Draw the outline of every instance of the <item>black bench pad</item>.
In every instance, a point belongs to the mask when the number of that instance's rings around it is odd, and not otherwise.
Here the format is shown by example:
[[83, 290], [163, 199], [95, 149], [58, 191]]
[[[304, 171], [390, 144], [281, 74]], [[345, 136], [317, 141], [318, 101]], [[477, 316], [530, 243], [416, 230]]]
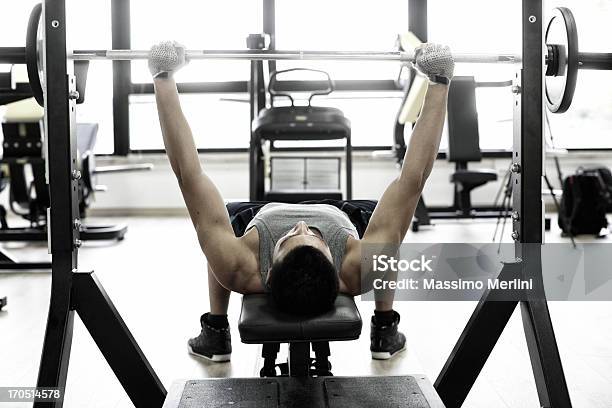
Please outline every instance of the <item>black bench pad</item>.
[[301, 342], [306, 341], [329, 341], [352, 340], [357, 339], [361, 333], [362, 323], [359, 312], [352, 297], [347, 295], [341, 294], [337, 297], [334, 308], [324, 314], [312, 317], [302, 317], [289, 314], [278, 310], [271, 305], [266, 294], [243, 295], [242, 308], [238, 326], [242, 342], [248, 344]]

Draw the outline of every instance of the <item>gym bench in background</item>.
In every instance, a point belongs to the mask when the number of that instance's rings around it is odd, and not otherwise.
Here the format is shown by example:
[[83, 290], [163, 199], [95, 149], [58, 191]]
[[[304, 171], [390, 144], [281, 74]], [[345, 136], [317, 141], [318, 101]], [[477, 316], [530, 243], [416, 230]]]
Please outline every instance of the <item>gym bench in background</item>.
[[[431, 225], [431, 219], [449, 219], [498, 218], [508, 211], [502, 206], [497, 204], [473, 206], [470, 193], [475, 189], [498, 179], [496, 171], [489, 169], [476, 169], [468, 168], [468, 162], [481, 162], [482, 154], [479, 143], [480, 139], [476, 103], [476, 88], [481, 87], [508, 87], [512, 85], [512, 81], [504, 82], [478, 83], [472, 76], [453, 77], [449, 90], [448, 109], [448, 147], [446, 155], [447, 161], [455, 164], [455, 171], [451, 174], [450, 179], [454, 189], [452, 206], [427, 206], [423, 197], [419, 200], [411, 226], [413, 231], [417, 232], [421, 226]], [[402, 137], [397, 158], [401, 163], [406, 147]]]

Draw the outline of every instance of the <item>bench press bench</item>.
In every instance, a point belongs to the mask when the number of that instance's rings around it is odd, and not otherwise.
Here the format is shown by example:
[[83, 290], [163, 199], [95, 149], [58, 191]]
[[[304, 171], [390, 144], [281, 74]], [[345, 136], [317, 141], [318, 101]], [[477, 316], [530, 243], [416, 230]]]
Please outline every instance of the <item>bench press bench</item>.
[[[263, 367], [260, 372], [260, 378], [226, 378], [179, 381], [172, 385], [163, 408], [236, 407], [278, 408], [282, 407], [299, 408], [358, 408], [362, 407], [383, 408], [440, 408], [444, 406], [430, 382], [422, 375], [402, 376], [334, 377], [331, 373], [329, 342], [354, 340], [359, 337], [362, 327], [361, 317], [352, 297], [340, 294], [331, 310], [321, 315], [313, 317], [301, 317], [287, 314], [275, 308], [265, 294], [243, 295], [241, 312], [238, 326], [242, 342], [248, 344], [262, 344]], [[282, 343], [289, 343], [288, 363], [276, 364], [276, 357]], [[315, 355], [314, 360], [310, 356], [311, 345]]]
[[[238, 327], [242, 342], [248, 344], [263, 344], [262, 353], [264, 360], [264, 365], [260, 372], [261, 377], [277, 377], [276, 368], [280, 368], [280, 374], [293, 377], [304, 377], [310, 375], [331, 375], [331, 367], [328, 361], [329, 353], [329, 341], [344, 341], [357, 339], [361, 333], [362, 325], [361, 317], [352, 297], [341, 294], [337, 297], [334, 308], [324, 314], [313, 317], [299, 317], [281, 312], [273, 307], [265, 294], [243, 296], [242, 308]], [[282, 343], [289, 343], [289, 357], [287, 363], [276, 365], [276, 357]], [[314, 362], [310, 357], [311, 344], [315, 357]]]

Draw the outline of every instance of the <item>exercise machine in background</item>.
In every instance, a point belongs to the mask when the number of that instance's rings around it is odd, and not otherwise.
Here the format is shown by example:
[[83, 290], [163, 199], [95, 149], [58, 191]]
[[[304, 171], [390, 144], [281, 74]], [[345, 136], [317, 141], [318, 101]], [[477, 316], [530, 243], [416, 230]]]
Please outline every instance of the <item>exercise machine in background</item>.
[[[328, 95], [334, 90], [334, 85], [328, 73], [318, 70], [299, 68], [273, 72], [270, 76], [268, 87], [270, 98], [270, 107], [262, 109], [252, 124], [251, 149], [252, 160], [251, 171], [254, 176], [254, 195], [251, 199], [257, 201], [294, 202], [325, 199], [352, 199], [352, 159], [351, 130], [350, 122], [339, 109], [330, 107], [311, 106], [313, 97]], [[311, 143], [332, 140], [345, 140], [346, 190], [344, 196], [341, 187], [341, 157], [329, 157], [326, 147], [308, 145], [304, 150], [324, 151], [326, 156], [288, 156], [280, 153], [281, 149], [275, 146], [275, 142], [302, 142]], [[308, 98], [306, 106], [298, 106], [290, 92], [281, 88], [277, 76], [298, 71], [314, 72], [325, 76], [324, 89], [312, 90]], [[288, 98], [291, 106], [275, 106], [275, 100], [280, 97]]]
[[[454, 188], [452, 205], [439, 207], [427, 206], [424, 197], [420, 197], [412, 223], [412, 231], [417, 232], [422, 225], [431, 225], [431, 219], [492, 218], [498, 218], [506, 214], [505, 207], [497, 204], [497, 198], [491, 206], [473, 206], [470, 193], [476, 188], [498, 179], [496, 170], [467, 168], [470, 162], [479, 162], [482, 158], [479, 142], [478, 116], [476, 106], [476, 87], [504, 87], [512, 85], [512, 81], [502, 82], [476, 82], [474, 77], [465, 77], [455, 76], [450, 85], [448, 105], [448, 149], [446, 156], [448, 161], [455, 164], [455, 171], [449, 176]], [[404, 95], [395, 121], [392, 148], [395, 160], [401, 168], [407, 148], [405, 140], [405, 127], [414, 125], [418, 118], [427, 90], [427, 80], [421, 76], [417, 75], [415, 70], [410, 67], [410, 78], [403, 83]], [[423, 42], [413, 33], [409, 32], [398, 36], [397, 46], [400, 51], [415, 49]], [[403, 69], [409, 66], [403, 65], [398, 77], [398, 83], [401, 83]], [[512, 190], [506, 188], [505, 194]]]
[[[18, 72], [11, 72], [12, 78], [8, 77], [0, 97], [0, 102], [8, 102], [2, 123], [3, 147], [2, 157], [0, 161], [4, 168], [0, 176], [0, 191], [7, 188], [9, 192], [8, 204], [12, 212], [27, 221], [28, 225], [23, 227], [9, 226], [6, 208], [0, 204], [0, 242], [47, 242], [47, 210], [50, 204], [49, 189], [46, 179], [45, 159], [43, 155], [44, 133], [42, 117], [44, 111], [36, 103], [27, 89], [10, 85], [20, 76]], [[78, 161], [75, 175], [78, 179], [79, 209], [80, 216], [78, 222], [81, 233], [80, 240], [122, 240], [127, 232], [127, 226], [123, 224], [113, 225], [90, 225], [83, 223], [88, 208], [93, 201], [95, 192], [106, 190], [105, 186], [97, 185], [97, 175], [101, 173], [119, 172], [152, 169], [152, 164], [144, 164], [120, 166], [96, 167], [93, 150], [97, 139], [98, 125], [94, 123], [80, 123], [76, 125]], [[26, 262], [18, 260], [2, 248], [0, 252], [0, 269], [43, 270], [52, 268], [50, 262]]]
[[[7, 190], [11, 193], [8, 202], [12, 205], [13, 201], [14, 187], [11, 182], [18, 179], [25, 180], [25, 173], [18, 174], [17, 167], [25, 168], [28, 163], [29, 175], [42, 172], [42, 179], [44, 184], [45, 165], [40, 153], [42, 149], [41, 139], [33, 140], [28, 136], [33, 132], [40, 132], [42, 109], [37, 105], [28, 104], [27, 100], [32, 98], [32, 91], [22, 66], [12, 66], [9, 72], [0, 73], [0, 106], [6, 106], [5, 118], [12, 115], [21, 122], [21, 126], [14, 123], [2, 123], [2, 130], [3, 134], [14, 132], [13, 140], [5, 136], [2, 144], [3, 152], [0, 161], [0, 192]], [[46, 270], [51, 269], [51, 262], [30, 262], [18, 260], [4, 248], [0, 247], [0, 270]], [[26, 237], [8, 226], [6, 208], [0, 204], [0, 242], [14, 242], [31, 241]], [[22, 191], [17, 191], [17, 197], [22, 192], [26, 194], [39, 195], [41, 205], [45, 202], [41, 188], [40, 183], [36, 182], [28, 186], [20, 186]], [[13, 154], [22, 148], [26, 151], [39, 151], [38, 157], [28, 158], [26, 153], [23, 157], [17, 157]], [[41, 208], [34, 204], [30, 209], [32, 213], [46, 213], [46, 209]], [[15, 178], [10, 179], [10, 173], [14, 170]], [[25, 118], [35, 116], [33, 121]], [[45, 241], [46, 235], [39, 241]], [[47, 195], [46, 207], [49, 206]], [[16, 231], [17, 235], [11, 235]], [[24, 106], [29, 106], [25, 110]]]
[[480, 169], [468, 168], [469, 163], [481, 162], [482, 154], [479, 143], [479, 137], [478, 116], [476, 106], [476, 89], [480, 87], [509, 87], [513, 82], [476, 82], [474, 77], [454, 77], [450, 86], [448, 104], [448, 146], [446, 157], [448, 161], [455, 164], [455, 170], [449, 178], [454, 187], [453, 202], [451, 206], [443, 207], [427, 206], [423, 197], [419, 201], [411, 229], [416, 232], [423, 225], [431, 225], [431, 219], [499, 218], [507, 209], [495, 202], [490, 205], [476, 206], [472, 204], [471, 192], [475, 189], [498, 179], [497, 171], [490, 169]]
[[[40, 109], [31, 98], [8, 107], [2, 124], [3, 142], [3, 154], [1, 162], [9, 168], [5, 176], [8, 180], [9, 205], [12, 212], [27, 221], [29, 225], [25, 227], [10, 227], [6, 218], [7, 211], [0, 207], [0, 241], [43, 242], [47, 240], [47, 209], [49, 205], [49, 192], [45, 176], [45, 161], [42, 155], [43, 137], [42, 120], [36, 113]], [[86, 217], [86, 211], [93, 198], [94, 192], [103, 190], [95, 184], [96, 170], [92, 160], [98, 128], [97, 124], [78, 123], [77, 128], [77, 147], [80, 165], [78, 190], [79, 194], [79, 203], [80, 221]], [[83, 223], [80, 227], [81, 231], [81, 240], [122, 240], [127, 231], [127, 225], [101, 225], [91, 226]], [[1, 266], [10, 269], [15, 266], [12, 262]], [[22, 262], [20, 267], [33, 266]]]
[[[505, 207], [496, 203], [486, 206], [476, 206], [472, 204], [471, 194], [473, 190], [490, 182], [497, 181], [498, 177], [496, 170], [467, 168], [469, 163], [478, 162], [482, 159], [482, 153], [479, 146], [479, 133], [475, 97], [476, 87], [509, 86], [511, 82], [477, 83], [473, 77], [455, 77], [451, 83], [448, 104], [448, 149], [446, 155], [448, 161], [455, 164], [455, 170], [449, 178], [454, 187], [453, 200], [452, 205], [439, 207], [427, 206], [423, 197], [419, 199], [412, 224], [412, 230], [417, 232], [421, 226], [430, 225], [432, 219], [496, 218], [508, 211]], [[414, 102], [422, 101], [424, 95], [421, 77], [416, 77], [412, 86], [407, 86], [402, 106], [395, 124], [393, 149], [397, 164], [402, 165], [407, 147], [404, 138], [404, 130], [406, 123], [415, 123], [419, 111], [414, 112], [416, 105], [420, 110], [420, 104]], [[412, 121], [407, 121], [406, 116], [412, 117]]]

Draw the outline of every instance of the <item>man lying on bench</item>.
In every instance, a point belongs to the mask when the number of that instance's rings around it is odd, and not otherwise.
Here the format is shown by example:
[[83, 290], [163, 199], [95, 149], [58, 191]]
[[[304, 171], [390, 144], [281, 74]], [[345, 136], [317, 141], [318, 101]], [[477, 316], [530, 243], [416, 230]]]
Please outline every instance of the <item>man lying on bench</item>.
[[[401, 172], [390, 184], [379, 201], [341, 201], [297, 204], [263, 203], [232, 203], [226, 207], [220, 193], [202, 168], [191, 131], [181, 109], [176, 84], [171, 75], [186, 63], [184, 47], [172, 42], [164, 42], [153, 47], [149, 61], [150, 70], [153, 76], [158, 111], [166, 152], [177, 179], [208, 264], [210, 311], [201, 317], [201, 334], [188, 342], [190, 352], [214, 361], [228, 361], [231, 354], [231, 340], [227, 315], [228, 304], [231, 291], [246, 294], [268, 292], [278, 309], [297, 314], [318, 314], [331, 308], [339, 292], [356, 296], [369, 289], [361, 286], [361, 246], [367, 243], [401, 243], [408, 229], [419, 198], [437, 155], [445, 118], [449, 82], [453, 75], [454, 63], [449, 48], [434, 44], [425, 44], [416, 50], [416, 68], [431, 80], [419, 119], [414, 127]], [[373, 358], [388, 359], [405, 348], [405, 336], [398, 331], [399, 314], [392, 309], [392, 299], [376, 301], [375, 315], [371, 319], [371, 350]]]

